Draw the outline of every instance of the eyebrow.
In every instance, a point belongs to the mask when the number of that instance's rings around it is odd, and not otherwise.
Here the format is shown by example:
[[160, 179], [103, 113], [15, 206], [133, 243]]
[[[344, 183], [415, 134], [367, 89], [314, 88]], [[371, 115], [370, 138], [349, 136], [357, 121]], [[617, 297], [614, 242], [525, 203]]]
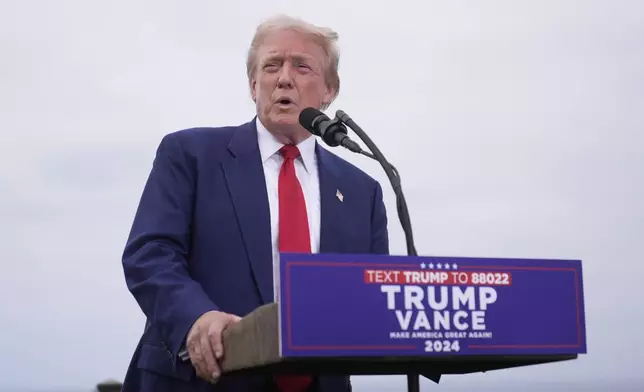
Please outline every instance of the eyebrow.
[[[316, 62], [315, 58], [312, 56], [296, 53], [297, 54], [293, 54], [289, 55], [290, 58], [294, 60], [299, 61]], [[279, 53], [269, 53], [265, 59], [264, 58], [264, 62], [278, 60], [283, 60], [285, 56], [283, 54]]]

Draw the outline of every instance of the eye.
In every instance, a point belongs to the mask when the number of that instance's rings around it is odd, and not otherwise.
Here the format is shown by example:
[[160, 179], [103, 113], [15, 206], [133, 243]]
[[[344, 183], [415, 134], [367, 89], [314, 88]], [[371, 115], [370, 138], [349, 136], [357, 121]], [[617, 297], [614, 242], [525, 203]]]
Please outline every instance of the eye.
[[267, 63], [269, 64], [265, 64], [263, 68], [266, 72], [275, 72], [279, 70], [279, 64], [273, 63]]
[[297, 65], [297, 68], [299, 72], [307, 72], [311, 70], [311, 68], [310, 66], [306, 64], [301, 63]]

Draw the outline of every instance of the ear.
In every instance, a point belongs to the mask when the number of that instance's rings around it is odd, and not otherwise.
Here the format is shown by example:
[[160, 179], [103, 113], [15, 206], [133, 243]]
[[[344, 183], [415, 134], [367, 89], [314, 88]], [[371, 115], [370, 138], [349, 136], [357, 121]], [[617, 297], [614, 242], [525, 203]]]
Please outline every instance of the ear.
[[336, 90], [329, 86], [326, 86], [322, 101], [323, 104], [328, 106], [328, 105], [332, 102], [336, 95]]
[[250, 84], [251, 96], [253, 101], [256, 102], [257, 92], [256, 85], [257, 83], [255, 78], [252, 78], [250, 82]]

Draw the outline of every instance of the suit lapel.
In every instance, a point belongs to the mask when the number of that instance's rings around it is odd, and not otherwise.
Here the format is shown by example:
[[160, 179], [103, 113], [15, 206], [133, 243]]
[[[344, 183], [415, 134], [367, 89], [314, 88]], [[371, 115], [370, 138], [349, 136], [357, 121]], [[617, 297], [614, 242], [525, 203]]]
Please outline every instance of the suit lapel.
[[270, 217], [270, 213], [263, 169], [258, 147], [256, 126], [254, 121], [241, 126], [234, 134], [229, 145], [231, 156], [222, 161], [222, 167], [237, 217], [248, 257], [250, 261], [254, 279], [264, 303], [273, 302], [273, 274]]
[[337, 234], [342, 224], [343, 217], [346, 212], [344, 204], [338, 197], [337, 191], [342, 192], [342, 185], [340, 179], [339, 170], [333, 159], [331, 154], [318, 144], [316, 144], [316, 152], [318, 159], [318, 163], [320, 190], [320, 205], [321, 211], [320, 234], [320, 253], [334, 253], [340, 248], [339, 239]]

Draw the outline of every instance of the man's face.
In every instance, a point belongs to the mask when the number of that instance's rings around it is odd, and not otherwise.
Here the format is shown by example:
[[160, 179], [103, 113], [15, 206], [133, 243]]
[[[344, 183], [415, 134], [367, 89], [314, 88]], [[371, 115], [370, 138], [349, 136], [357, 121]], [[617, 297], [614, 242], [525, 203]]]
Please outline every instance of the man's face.
[[266, 37], [257, 53], [257, 68], [251, 82], [252, 97], [256, 103], [258, 118], [270, 131], [280, 133], [289, 134], [302, 129], [299, 123], [299, 115], [302, 110], [308, 107], [320, 108], [324, 104], [328, 104], [332, 98], [334, 92], [325, 85], [324, 69], [326, 62], [326, 56], [322, 48], [316, 43], [304, 35], [294, 31], [286, 30], [273, 33]]

